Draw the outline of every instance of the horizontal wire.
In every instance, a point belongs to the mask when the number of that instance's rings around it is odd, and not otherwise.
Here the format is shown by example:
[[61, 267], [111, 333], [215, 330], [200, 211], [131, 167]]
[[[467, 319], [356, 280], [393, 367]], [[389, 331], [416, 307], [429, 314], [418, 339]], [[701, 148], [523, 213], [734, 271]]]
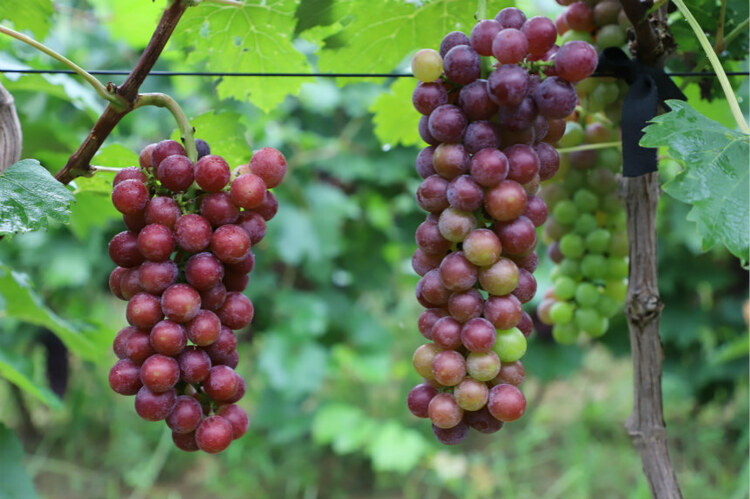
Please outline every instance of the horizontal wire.
[[[336, 77], [347, 78], [388, 78], [413, 77], [412, 73], [264, 73], [242, 72], [200, 72], [178, 71], [151, 71], [148, 76], [201, 76], [224, 77], [313, 77], [332, 78]], [[64, 69], [50, 69], [46, 70], [36, 69], [6, 69], [0, 68], [0, 73], [43, 74], [76, 74], [74, 70]], [[715, 72], [670, 72], [667, 76], [682, 77], [717, 77]], [[125, 76], [129, 75], [131, 71], [121, 70], [92, 70], [88, 73], [96, 75]], [[736, 71], [738, 72], [726, 72], [726, 76], [749, 76], [750, 72]], [[593, 73], [591, 77], [611, 77], [611, 74]]]

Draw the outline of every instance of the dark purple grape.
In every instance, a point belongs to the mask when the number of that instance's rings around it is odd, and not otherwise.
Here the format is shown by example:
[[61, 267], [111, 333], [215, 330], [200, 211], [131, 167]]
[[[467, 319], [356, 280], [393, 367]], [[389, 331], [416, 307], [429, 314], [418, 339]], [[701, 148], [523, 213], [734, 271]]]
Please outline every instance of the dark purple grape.
[[448, 103], [448, 94], [445, 88], [441, 82], [428, 82], [430, 83], [419, 82], [412, 95], [412, 101], [414, 106], [417, 111], [424, 115], [429, 115], [435, 108]]
[[526, 16], [521, 10], [514, 7], [508, 7], [503, 9], [495, 16], [495, 20], [500, 23], [503, 28], [510, 28], [521, 29], [526, 20]]
[[539, 160], [539, 174], [540, 180], [544, 181], [553, 177], [559, 168], [559, 155], [553, 146], [545, 142], [539, 142], [533, 146]]
[[436, 381], [444, 386], [455, 386], [466, 376], [466, 369], [465, 360], [462, 354], [453, 350], [447, 350], [438, 353], [434, 358], [432, 364], [432, 374]]
[[430, 402], [439, 392], [432, 386], [426, 383], [416, 385], [409, 393], [407, 399], [407, 405], [412, 414], [420, 418], [428, 418], [428, 407]]
[[187, 214], [180, 217], [175, 224], [175, 239], [179, 247], [189, 252], [197, 252], [203, 250], [210, 244], [212, 233], [211, 225], [208, 220], [201, 216], [196, 214]]
[[536, 228], [532, 222], [526, 216], [521, 216], [516, 219], [508, 222], [498, 222], [495, 227], [495, 231], [501, 242], [504, 253], [512, 255], [524, 255], [535, 247], [537, 242]]
[[[440, 393], [433, 397], [428, 406], [428, 415], [433, 424], [438, 427], [443, 429], [452, 428], [459, 424], [463, 416], [463, 411], [457, 404], [453, 395], [449, 393]], [[460, 356], [457, 352], [450, 351], [439, 354], [454, 354]]]
[[433, 306], [441, 306], [446, 304], [450, 295], [450, 291], [444, 286], [440, 277], [440, 273], [437, 268], [426, 273], [419, 282], [421, 283], [421, 289], [423, 298]]
[[123, 181], [132, 179], [137, 180], [145, 184], [148, 180], [147, 176], [143, 173], [142, 169], [137, 167], [127, 167], [118, 171], [113, 180], [113, 188]]
[[224, 326], [220, 326], [220, 333], [218, 337], [214, 342], [204, 348], [211, 358], [230, 355], [236, 350], [237, 344], [237, 340], [236, 336], [232, 330]]
[[233, 435], [233, 429], [231, 423], [226, 419], [220, 416], [209, 416], [201, 421], [195, 433], [195, 439], [198, 447], [205, 452], [212, 454], [221, 452], [227, 448], [231, 443]]
[[128, 303], [126, 311], [126, 316], [129, 323], [133, 326], [143, 329], [150, 329], [163, 318], [161, 307], [159, 301], [159, 297], [146, 293], [141, 292], [132, 297]]
[[202, 215], [212, 226], [217, 227], [227, 224], [231, 224], [235, 222], [239, 216], [239, 210], [232, 202], [229, 193], [225, 192], [219, 192], [206, 195], [202, 200], [200, 210]]
[[472, 352], [482, 353], [491, 350], [495, 342], [497, 334], [494, 326], [488, 320], [481, 318], [475, 318], [465, 323], [461, 331], [461, 341], [466, 348]]
[[549, 18], [542, 16], [536, 16], [527, 20], [520, 29], [526, 35], [528, 42], [528, 50], [531, 55], [540, 55], [544, 54], [553, 47], [557, 38], [557, 30], [554, 23]]
[[435, 146], [428, 146], [423, 148], [417, 156], [416, 163], [416, 170], [420, 177], [424, 179], [436, 173], [433, 167], [433, 159], [435, 148]]
[[458, 104], [468, 119], [472, 121], [483, 120], [487, 120], [493, 117], [498, 110], [498, 106], [491, 99], [488, 92], [487, 80], [481, 79], [477, 79], [462, 88], [459, 93]]
[[138, 331], [138, 329], [131, 326], [127, 326], [119, 331], [116, 335], [113, 341], [113, 350], [115, 354], [119, 359], [123, 359], [128, 357], [127, 347], [129, 335], [134, 331]]
[[481, 55], [486, 56], [492, 55], [492, 43], [494, 38], [503, 27], [500, 23], [493, 19], [494, 20], [480, 20], [473, 28], [470, 35], [470, 42], [475, 51]]
[[450, 104], [446, 104], [438, 107], [431, 113], [428, 119], [428, 124], [429, 132], [433, 138], [439, 142], [446, 142], [455, 143], [460, 142], [463, 137], [467, 124], [467, 119], [459, 107]]
[[145, 170], [151, 171], [153, 168], [153, 160], [152, 155], [155, 148], [157, 144], [150, 144], [143, 148], [139, 154], [139, 165]]
[[113, 188], [112, 197], [113, 204], [118, 211], [126, 215], [132, 215], [143, 212], [149, 200], [149, 196], [148, 189], [142, 181], [135, 179], [124, 179]]
[[204, 157], [211, 154], [211, 150], [209, 144], [205, 141], [201, 139], [195, 139], [195, 144], [198, 155], [199, 160]]
[[418, 320], [418, 329], [423, 336], [429, 340], [432, 339], [431, 331], [435, 323], [441, 318], [448, 316], [444, 309], [436, 308], [431, 308], [422, 312]]
[[[187, 156], [184, 147], [178, 142], [171, 140], [164, 140], [154, 145], [152, 152], [151, 163], [152, 168], [157, 169], [163, 160], [172, 155], [178, 155]], [[147, 147], [142, 154], [146, 152]]]
[[237, 405], [231, 404], [227, 404], [220, 407], [216, 414], [224, 418], [229, 421], [232, 427], [232, 439], [235, 440], [242, 437], [247, 432], [249, 425], [249, 419], [245, 410]]
[[148, 260], [154, 262], [160, 262], [168, 259], [171, 254], [175, 249], [175, 242], [171, 231], [168, 227], [158, 224], [151, 224], [142, 229], [137, 238], [137, 247], [141, 254]]
[[135, 329], [127, 336], [127, 343], [126, 347], [127, 357], [136, 364], [140, 365], [150, 356], [155, 353], [153, 347], [151, 346], [149, 334], [139, 329]]
[[129, 268], [135, 267], [141, 264], [144, 260], [143, 255], [138, 251], [137, 242], [137, 234], [129, 231], [123, 231], [114, 236], [110, 242], [108, 248], [109, 255], [113, 262], [120, 267]]
[[136, 395], [142, 386], [140, 375], [140, 367], [135, 363], [129, 359], [121, 359], [114, 365], [110, 371], [108, 380], [111, 388], [117, 393], [124, 395]]
[[536, 280], [530, 272], [523, 268], [519, 268], [519, 281], [518, 285], [512, 294], [518, 298], [521, 303], [526, 303], [532, 300], [537, 290], [537, 284]]
[[450, 296], [448, 304], [448, 309], [451, 316], [456, 320], [463, 323], [477, 317], [481, 316], [484, 303], [483, 297], [479, 291], [475, 289], [470, 289], [466, 291], [458, 293], [454, 293]]
[[539, 227], [543, 225], [546, 220], [548, 215], [548, 211], [546, 203], [538, 196], [527, 196], [527, 204], [523, 215], [531, 220], [535, 227]]
[[528, 52], [529, 44], [525, 34], [518, 29], [512, 28], [504, 28], [494, 38], [492, 44], [492, 53], [497, 60], [502, 64], [515, 64], [523, 61]]
[[439, 266], [442, 261], [442, 255], [430, 254], [426, 253], [417, 247], [411, 261], [413, 270], [419, 275], [423, 276], [429, 271], [439, 267]]
[[239, 176], [232, 181], [230, 189], [230, 197], [232, 202], [235, 206], [247, 209], [251, 209], [255, 208], [261, 204], [265, 196], [267, 190], [266, 186], [261, 177], [251, 173], [247, 173]]
[[209, 355], [203, 350], [199, 348], [191, 346], [186, 348], [177, 358], [180, 369], [181, 377], [183, 381], [194, 384], [202, 382], [208, 375], [211, 365], [211, 361]]
[[491, 415], [488, 409], [485, 407], [477, 411], [464, 411], [464, 421], [472, 428], [481, 433], [490, 434], [497, 432], [503, 427], [504, 423], [498, 420]]
[[526, 406], [526, 401], [524, 396], [520, 390], [513, 385], [505, 384], [495, 385], [491, 390], [487, 407], [492, 416], [501, 421], [506, 422], [511, 422], [516, 420], [524, 414]]
[[540, 162], [534, 148], [523, 144], [518, 144], [508, 147], [503, 151], [509, 163], [508, 179], [524, 184], [531, 181], [539, 172]]
[[200, 310], [201, 302], [200, 295], [191, 285], [179, 283], [171, 286], [165, 290], [161, 298], [161, 310], [168, 319], [178, 323], [186, 323], [195, 317]]
[[441, 57], [445, 57], [449, 50], [456, 46], [461, 45], [470, 45], [470, 39], [465, 33], [458, 31], [454, 31], [449, 33], [445, 36], [441, 42], [439, 50]]
[[514, 107], [500, 107], [498, 115], [499, 124], [504, 128], [514, 131], [521, 131], [530, 128], [534, 125], [535, 121], [538, 116], [535, 102], [531, 96], [526, 96], [518, 106]]
[[439, 442], [445, 445], [456, 445], [462, 442], [468, 435], [470, 427], [462, 421], [455, 426], [447, 429], [441, 428], [433, 424], [432, 429], [433, 429], [433, 433]]
[[207, 155], [200, 158], [195, 166], [195, 180], [199, 187], [204, 190], [210, 192], [219, 192], [228, 184], [231, 177], [230, 168], [228, 164], [222, 157], [215, 155]]
[[214, 312], [207, 310], [200, 310], [195, 317], [186, 324], [187, 337], [196, 345], [201, 346], [206, 346], [211, 344], [217, 340], [221, 331], [221, 322], [219, 318]]
[[203, 410], [200, 403], [194, 397], [187, 395], [182, 395], [177, 397], [174, 407], [167, 417], [166, 422], [167, 426], [175, 433], [191, 433], [195, 431], [202, 419], [203, 415]]
[[480, 56], [470, 45], [459, 45], [450, 49], [444, 57], [444, 71], [447, 78], [454, 83], [462, 85], [468, 84], [478, 79], [481, 73], [481, 63]]
[[159, 393], [152, 392], [144, 385], [137, 393], [135, 399], [135, 409], [139, 416], [144, 419], [150, 421], [157, 421], [165, 419], [172, 410], [176, 401], [176, 391], [172, 389]]
[[501, 135], [499, 127], [494, 123], [487, 121], [474, 121], [467, 126], [464, 138], [464, 146], [467, 152], [473, 154], [485, 148], [495, 149], [499, 147], [501, 142]]
[[561, 119], [566, 117], [574, 111], [578, 98], [575, 88], [571, 83], [561, 78], [553, 76], [545, 79], [539, 86], [533, 94], [539, 113], [549, 119]]
[[179, 379], [180, 373], [178, 362], [174, 358], [163, 355], [157, 353], [147, 358], [142, 365], [140, 373], [143, 385], [151, 391], [155, 393], [165, 392], [173, 388]]
[[255, 264], [255, 259], [254, 255], [251, 250], [242, 261], [238, 263], [234, 264], [225, 264], [224, 266], [227, 272], [227, 273], [242, 274], [246, 274], [250, 273], [253, 269]]
[[472, 157], [470, 163], [470, 172], [475, 182], [485, 187], [492, 187], [498, 184], [507, 177], [509, 166], [506, 156], [500, 151], [494, 148], [478, 150]]
[[485, 303], [484, 308], [483, 315], [496, 329], [505, 330], [516, 326], [521, 319], [522, 313], [522, 305], [518, 298], [513, 295], [489, 297]]
[[185, 267], [185, 277], [188, 283], [194, 288], [199, 291], [205, 291], [217, 285], [224, 278], [224, 268], [221, 262], [211, 252], [203, 252], [192, 256], [189, 258]]
[[172, 439], [175, 446], [181, 450], [188, 452], [194, 452], [199, 450], [198, 446], [195, 439], [195, 432], [185, 433], [180, 433], [172, 432]]
[[445, 257], [439, 267], [440, 277], [444, 286], [451, 291], [458, 292], [467, 290], [475, 285], [477, 278], [477, 269], [472, 263], [467, 260], [462, 251], [457, 251], [449, 254]]
[[433, 221], [426, 221], [418, 226], [415, 236], [416, 242], [419, 248], [426, 253], [443, 256], [450, 248], [452, 243], [443, 237], [439, 229], [438, 223]]
[[157, 171], [157, 177], [164, 187], [173, 192], [182, 192], [188, 189], [194, 180], [194, 166], [191, 160], [185, 156], [175, 154], [166, 158], [160, 162]]
[[287, 170], [287, 163], [283, 154], [275, 148], [265, 147], [254, 152], [251, 158], [249, 165], [250, 172], [260, 177], [268, 188], [273, 188], [277, 186], [282, 182]]
[[521, 319], [516, 327], [523, 333], [526, 338], [527, 338], [532, 334], [534, 325], [531, 316], [527, 312], [523, 311], [522, 314]]
[[246, 256], [250, 250], [250, 238], [246, 231], [239, 226], [230, 224], [221, 226], [215, 230], [211, 238], [210, 248], [216, 257], [223, 262], [232, 264], [241, 262]]
[[472, 177], [468, 175], [462, 175], [453, 179], [448, 186], [446, 194], [449, 205], [461, 211], [465, 211], [469, 212], [477, 210], [482, 206], [483, 196], [483, 189], [478, 183], [474, 181]]
[[515, 386], [521, 385], [525, 379], [525, 369], [521, 361], [516, 361], [511, 363], [503, 363], [498, 375], [490, 382], [494, 385], [503, 384], [509, 384]]
[[267, 221], [271, 220], [274, 217], [278, 210], [278, 201], [273, 192], [267, 191], [263, 201], [254, 211], [258, 213]]
[[108, 282], [109, 288], [111, 292], [121, 300], [127, 300], [122, 293], [121, 286], [121, 280], [124, 274], [128, 269], [122, 267], [116, 266], [110, 274]]
[[130, 231], [139, 232], [146, 224], [145, 215], [145, 211], [140, 211], [133, 214], [123, 214], [123, 221], [125, 225]]
[[448, 350], [454, 350], [461, 347], [461, 324], [449, 315], [438, 319], [432, 327], [431, 332], [432, 339], [438, 347]]
[[223, 283], [218, 283], [217, 285], [210, 289], [200, 293], [202, 306], [203, 309], [214, 311], [218, 310], [223, 304], [226, 298], [227, 291]]
[[522, 214], [526, 207], [527, 195], [522, 186], [517, 182], [510, 180], [504, 180], [495, 186], [489, 189], [485, 193], [484, 202], [485, 208], [491, 217], [499, 221], [508, 221], [516, 219]]
[[145, 208], [145, 222], [148, 224], [162, 224], [170, 229], [174, 229], [176, 222], [181, 214], [180, 208], [176, 201], [170, 197], [164, 196], [159, 196], [152, 199]]
[[207, 377], [203, 383], [203, 388], [207, 395], [214, 400], [219, 402], [227, 400], [236, 394], [239, 386], [239, 377], [233, 369], [224, 365], [219, 365], [211, 368]]
[[436, 147], [433, 156], [433, 167], [437, 174], [444, 178], [449, 180], [468, 171], [470, 157], [463, 144], [443, 143]]
[[429, 129], [429, 116], [422, 116], [418, 124], [418, 130], [419, 134], [423, 141], [432, 146], [437, 146], [441, 141], [434, 137], [431, 133]]
[[594, 26], [594, 14], [590, 6], [583, 1], [579, 1], [570, 4], [565, 12], [565, 20], [570, 29], [578, 31], [590, 31]]
[[532, 274], [538, 266], [539, 261], [537, 253], [533, 251], [524, 256], [511, 256], [511, 259], [515, 262], [519, 269], [519, 270], [524, 269]]
[[175, 356], [181, 353], [187, 344], [186, 330], [183, 325], [167, 320], [162, 320], [154, 326], [150, 333], [150, 341], [152, 346], [157, 353], [167, 356]]
[[227, 294], [225, 302], [217, 312], [222, 324], [234, 330], [242, 329], [251, 322], [254, 314], [254, 308], [250, 299], [238, 292], [231, 292]]
[[[501, 106], [512, 107], [518, 106], [526, 96], [529, 88], [529, 76], [525, 69], [514, 64], [504, 64], [491, 73], [488, 78], [488, 88], [489, 94], [495, 103]], [[540, 106], [538, 100], [536, 105]]]
[[448, 181], [439, 175], [432, 175], [423, 181], [417, 189], [416, 198], [420, 208], [428, 212], [439, 213], [449, 206], [447, 197]]

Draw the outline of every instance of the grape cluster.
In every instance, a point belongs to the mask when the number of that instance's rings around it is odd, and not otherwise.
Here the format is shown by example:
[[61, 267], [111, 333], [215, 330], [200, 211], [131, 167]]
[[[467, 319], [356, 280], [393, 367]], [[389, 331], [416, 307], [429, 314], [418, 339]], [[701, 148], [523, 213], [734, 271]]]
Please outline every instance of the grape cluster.
[[[573, 344], [583, 332], [590, 337], [599, 337], [607, 331], [610, 318], [620, 311], [627, 291], [628, 251], [624, 208], [617, 194], [617, 175], [621, 169], [621, 156], [615, 148], [577, 151], [562, 155], [561, 170], [556, 178], [542, 189], [541, 196], [547, 203], [552, 215], [543, 232], [549, 258], [556, 264], [551, 275], [553, 287], [547, 291], [537, 310], [539, 321], [552, 326], [553, 339], [562, 344]], [[627, 87], [624, 82], [608, 78], [587, 78], [577, 86], [582, 105], [575, 119], [568, 122], [565, 133], [558, 144], [561, 148], [601, 144], [619, 140], [619, 120]], [[592, 41], [601, 49], [626, 43], [625, 30], [629, 23], [618, 1], [604, 0], [592, 4], [557, 0], [568, 8], [557, 19], [557, 28], [565, 31], [563, 38]]]
[[[521, 306], [533, 298], [537, 285], [533, 273], [537, 266], [537, 230], [547, 219], [547, 204], [537, 195], [541, 182], [553, 177], [559, 166], [559, 156], [553, 146], [564, 133], [566, 120], [579, 102], [574, 84], [590, 75], [597, 65], [597, 53], [589, 43], [573, 40], [558, 47], [555, 23], [544, 17], [527, 18], [519, 8], [505, 8], [493, 19], [479, 21], [468, 36], [458, 30], [445, 36], [438, 51], [423, 48], [412, 59], [412, 72], [420, 80], [413, 94], [413, 104], [420, 113], [419, 134], [428, 145], [416, 158], [416, 170], [423, 180], [417, 191], [417, 202], [429, 215], [416, 231], [417, 248], [412, 259], [413, 268], [421, 277], [416, 289], [417, 300], [427, 309], [419, 316], [418, 329], [429, 342], [418, 347], [413, 358], [414, 369], [426, 380], [411, 390], [406, 403], [414, 416], [431, 419], [436, 438], [445, 445], [462, 442], [471, 428], [483, 433], [493, 433], [525, 414], [526, 400], [519, 388], [526, 374], [521, 360], [534, 323]], [[483, 76], [483, 67], [491, 67], [491, 72]]]
[[221, 452], [248, 430], [249, 420], [245, 411], [235, 403], [245, 394], [246, 382], [235, 370], [238, 360], [236, 330], [249, 326], [254, 314], [253, 303], [243, 294], [255, 262], [251, 248], [265, 236], [267, 222], [275, 215], [279, 204], [270, 189], [280, 184], [287, 169], [285, 157], [276, 149], [264, 148], [254, 153], [249, 163], [236, 168], [233, 176], [228, 164], [222, 157], [210, 154], [208, 144], [197, 139], [198, 161], [193, 163], [179, 142], [167, 140], [145, 147], [139, 156], [140, 167], [123, 168], [114, 178], [112, 200], [128, 229], [114, 236], [109, 245], [109, 255], [117, 266], [110, 275], [109, 285], [113, 295], [128, 301], [126, 315], [129, 325], [117, 333], [112, 348], [119, 359], [108, 374], [111, 388], [121, 395], [135, 395], [135, 412], [148, 421], [166, 420], [176, 446], [185, 451]]

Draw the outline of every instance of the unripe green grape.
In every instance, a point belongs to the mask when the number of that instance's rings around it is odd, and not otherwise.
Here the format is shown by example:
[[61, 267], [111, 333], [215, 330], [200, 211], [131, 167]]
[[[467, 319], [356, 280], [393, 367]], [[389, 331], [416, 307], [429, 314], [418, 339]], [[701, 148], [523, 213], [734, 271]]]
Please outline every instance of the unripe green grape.
[[420, 49], [414, 56], [411, 62], [411, 66], [412, 72], [417, 79], [423, 82], [432, 82], [440, 78], [443, 72], [443, 59], [437, 51], [430, 49]]
[[558, 302], [550, 308], [549, 315], [551, 320], [556, 324], [565, 324], [571, 322], [574, 314], [575, 308], [573, 304], [566, 302]]
[[561, 148], [573, 147], [581, 144], [584, 138], [584, 129], [580, 124], [574, 121], [567, 121], [566, 126], [565, 133], [558, 143], [558, 147]]
[[620, 172], [622, 164], [622, 155], [620, 149], [613, 147], [599, 150], [598, 157], [599, 157], [598, 164], [608, 169], [614, 173]]
[[571, 345], [575, 343], [579, 335], [579, 330], [572, 322], [564, 324], [554, 324], [552, 331], [552, 336], [557, 343], [564, 345]]
[[573, 201], [567, 200], [563, 200], [558, 203], [555, 207], [553, 211], [553, 215], [556, 220], [563, 224], [570, 224], [574, 223], [578, 216], [578, 211]]
[[595, 89], [597, 85], [596, 78], [587, 78], [576, 84], [576, 91], [579, 97], [582, 98], [588, 95]]
[[567, 300], [571, 299], [575, 296], [576, 290], [576, 282], [571, 278], [563, 275], [555, 280], [553, 289], [555, 296], [562, 300]]
[[563, 236], [560, 240], [560, 250], [563, 255], [568, 258], [580, 258], [584, 251], [584, 246], [583, 239], [579, 235], [570, 233]]
[[[623, 107], [621, 103], [618, 101], [611, 104], [604, 109], [605, 116], [613, 123], [620, 123], [622, 120], [622, 113]], [[621, 91], [621, 96], [626, 94]]]
[[574, 232], [582, 236], [583, 237], [596, 230], [598, 224], [595, 216], [590, 213], [582, 213], [576, 220], [574, 226]]
[[624, 279], [628, 277], [629, 273], [629, 265], [627, 260], [620, 257], [613, 257], [608, 260], [608, 272], [607, 277], [610, 279]]
[[611, 235], [609, 231], [605, 229], [596, 229], [587, 235], [585, 242], [587, 251], [591, 253], [604, 253], [608, 248], [610, 243]]
[[588, 334], [593, 337], [599, 337], [606, 332], [608, 325], [608, 320], [600, 315], [595, 309], [589, 308], [580, 308], [575, 311], [574, 317], [574, 321], [577, 327]]
[[590, 99], [597, 102], [597, 103], [602, 109], [608, 105], [617, 101], [619, 94], [619, 90], [617, 85], [614, 81], [610, 83], [606, 82], [601, 82], [590, 95]]
[[580, 189], [575, 193], [573, 197], [573, 201], [577, 209], [581, 212], [591, 212], [595, 211], [598, 205], [598, 197], [592, 192], [588, 190], [584, 189]]
[[[604, 167], [591, 170], [587, 179], [586, 186], [599, 195], [603, 195], [615, 191], [617, 187], [617, 181], [613, 172], [607, 168]], [[597, 164], [602, 164], [601, 158]]]
[[609, 295], [602, 293], [599, 297], [596, 307], [601, 316], [608, 318], [613, 317], [622, 307], [622, 303], [617, 301]]
[[623, 206], [622, 202], [616, 192], [611, 192], [603, 196], [600, 200], [600, 209], [604, 212], [610, 214], [616, 213], [622, 210]]
[[557, 268], [559, 269], [559, 275], [566, 276], [576, 280], [583, 276], [582, 275], [579, 260], [570, 258], [564, 258], [560, 263]]
[[599, 254], [588, 254], [590, 255], [585, 255], [581, 261], [581, 271], [584, 277], [591, 279], [605, 279], [609, 272], [609, 268], [607, 260], [605, 257]]
[[493, 347], [493, 349], [500, 359], [502, 363], [506, 363], [513, 362], [522, 358], [526, 351], [527, 345], [527, 340], [521, 331], [518, 328], [514, 327], [506, 330], [499, 330], [497, 334], [497, 339]]
[[608, 47], [620, 47], [626, 43], [626, 34], [625, 29], [617, 24], [609, 24], [602, 27], [598, 32], [596, 38], [596, 44], [599, 52], [600, 51]]
[[563, 236], [570, 231], [571, 227], [567, 224], [563, 224], [553, 217], [551, 217], [545, 222], [543, 230], [543, 237], [547, 244], [551, 241], [557, 241]]
[[594, 46], [594, 41], [592, 35], [585, 31], [569, 30], [560, 38], [560, 43], [561, 47], [566, 42], [578, 40], [586, 42]]
[[572, 169], [567, 172], [563, 182], [565, 186], [569, 191], [574, 192], [581, 188], [585, 185], [587, 177], [587, 172], [574, 169]]
[[583, 307], [593, 307], [599, 301], [600, 293], [599, 289], [595, 284], [588, 282], [583, 282], [576, 287], [575, 294], [575, 299], [577, 303]]
[[494, 378], [499, 373], [501, 366], [501, 362], [497, 354], [493, 350], [481, 353], [475, 352], [470, 352], [466, 359], [466, 365], [467, 373], [473, 378], [479, 381], [488, 381]]
[[566, 188], [560, 183], [556, 182], [547, 185], [542, 188], [539, 195], [546, 203], [549, 211], [552, 212], [557, 204], [561, 201], [569, 199], [570, 196]]
[[627, 283], [621, 279], [616, 280], [611, 280], [606, 282], [604, 290], [604, 293], [608, 295], [618, 302], [624, 302], [627, 296]]

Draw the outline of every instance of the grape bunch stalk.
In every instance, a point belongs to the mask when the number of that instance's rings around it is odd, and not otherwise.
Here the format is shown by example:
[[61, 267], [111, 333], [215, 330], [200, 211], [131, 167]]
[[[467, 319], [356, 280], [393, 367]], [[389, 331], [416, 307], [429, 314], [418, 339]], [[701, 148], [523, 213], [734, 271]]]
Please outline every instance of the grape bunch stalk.
[[416, 170], [423, 180], [416, 193], [418, 205], [430, 214], [416, 231], [417, 248], [411, 264], [421, 278], [416, 287], [417, 300], [426, 308], [417, 321], [419, 330], [429, 342], [418, 347], [413, 358], [414, 369], [426, 380], [411, 390], [406, 402], [414, 416], [430, 419], [435, 437], [444, 444], [461, 443], [472, 428], [482, 433], [493, 433], [524, 415], [527, 401], [519, 388], [526, 373], [522, 361], [534, 323], [522, 308], [536, 293], [537, 230], [547, 219], [547, 205], [537, 194], [541, 182], [553, 177], [559, 166], [559, 155], [553, 146], [565, 131], [565, 119], [574, 111], [578, 102], [575, 83], [589, 76], [597, 66], [597, 51], [588, 43], [575, 40], [558, 46], [556, 24], [544, 17], [528, 18], [517, 8], [504, 8], [492, 19], [480, 20], [468, 35], [457, 30], [444, 36], [438, 52], [429, 48], [418, 51], [412, 61], [413, 74], [420, 80], [413, 94], [413, 104], [420, 113], [419, 134], [428, 145], [417, 155]]
[[272, 147], [254, 152], [249, 163], [232, 170], [221, 156], [211, 154], [207, 143], [197, 139], [198, 160], [194, 164], [179, 141], [166, 140], [143, 148], [139, 158], [140, 167], [123, 168], [113, 179], [112, 201], [128, 229], [114, 236], [109, 245], [109, 255], [117, 266], [108, 277], [112, 294], [127, 302], [126, 317], [129, 325], [117, 333], [112, 348], [119, 359], [109, 373], [110, 387], [121, 395], [135, 395], [135, 411], [147, 421], [166, 420], [176, 446], [185, 451], [221, 452], [247, 432], [249, 416], [237, 403], [246, 392], [246, 382], [235, 370], [238, 363], [237, 338], [233, 331], [249, 326], [255, 312], [252, 302], [243, 294], [256, 260], [251, 248], [266, 235], [266, 223], [277, 213], [278, 203], [271, 190], [282, 182], [287, 168], [285, 157]]
[[[589, 78], [579, 83], [577, 88], [582, 105], [574, 120], [568, 121], [565, 132], [558, 145], [563, 148], [585, 146], [581, 149], [562, 155], [560, 172], [553, 181], [542, 187], [541, 196], [548, 204], [551, 216], [543, 232], [549, 258], [555, 263], [551, 276], [553, 286], [545, 292], [544, 298], [537, 308], [537, 316], [541, 322], [553, 326], [552, 336], [560, 344], [573, 344], [582, 336], [596, 338], [606, 333], [611, 318], [622, 310], [627, 291], [628, 263], [628, 246], [624, 205], [617, 194], [618, 175], [621, 170], [621, 155], [616, 148], [592, 149], [598, 145], [610, 145], [619, 142], [619, 124], [627, 86], [623, 81], [606, 78]], [[603, 0], [591, 6], [583, 2], [557, 1], [568, 8], [557, 19], [558, 28], [564, 31], [563, 38], [592, 41], [599, 49], [622, 46], [626, 40], [624, 28], [629, 24], [619, 2], [612, 0]]]

